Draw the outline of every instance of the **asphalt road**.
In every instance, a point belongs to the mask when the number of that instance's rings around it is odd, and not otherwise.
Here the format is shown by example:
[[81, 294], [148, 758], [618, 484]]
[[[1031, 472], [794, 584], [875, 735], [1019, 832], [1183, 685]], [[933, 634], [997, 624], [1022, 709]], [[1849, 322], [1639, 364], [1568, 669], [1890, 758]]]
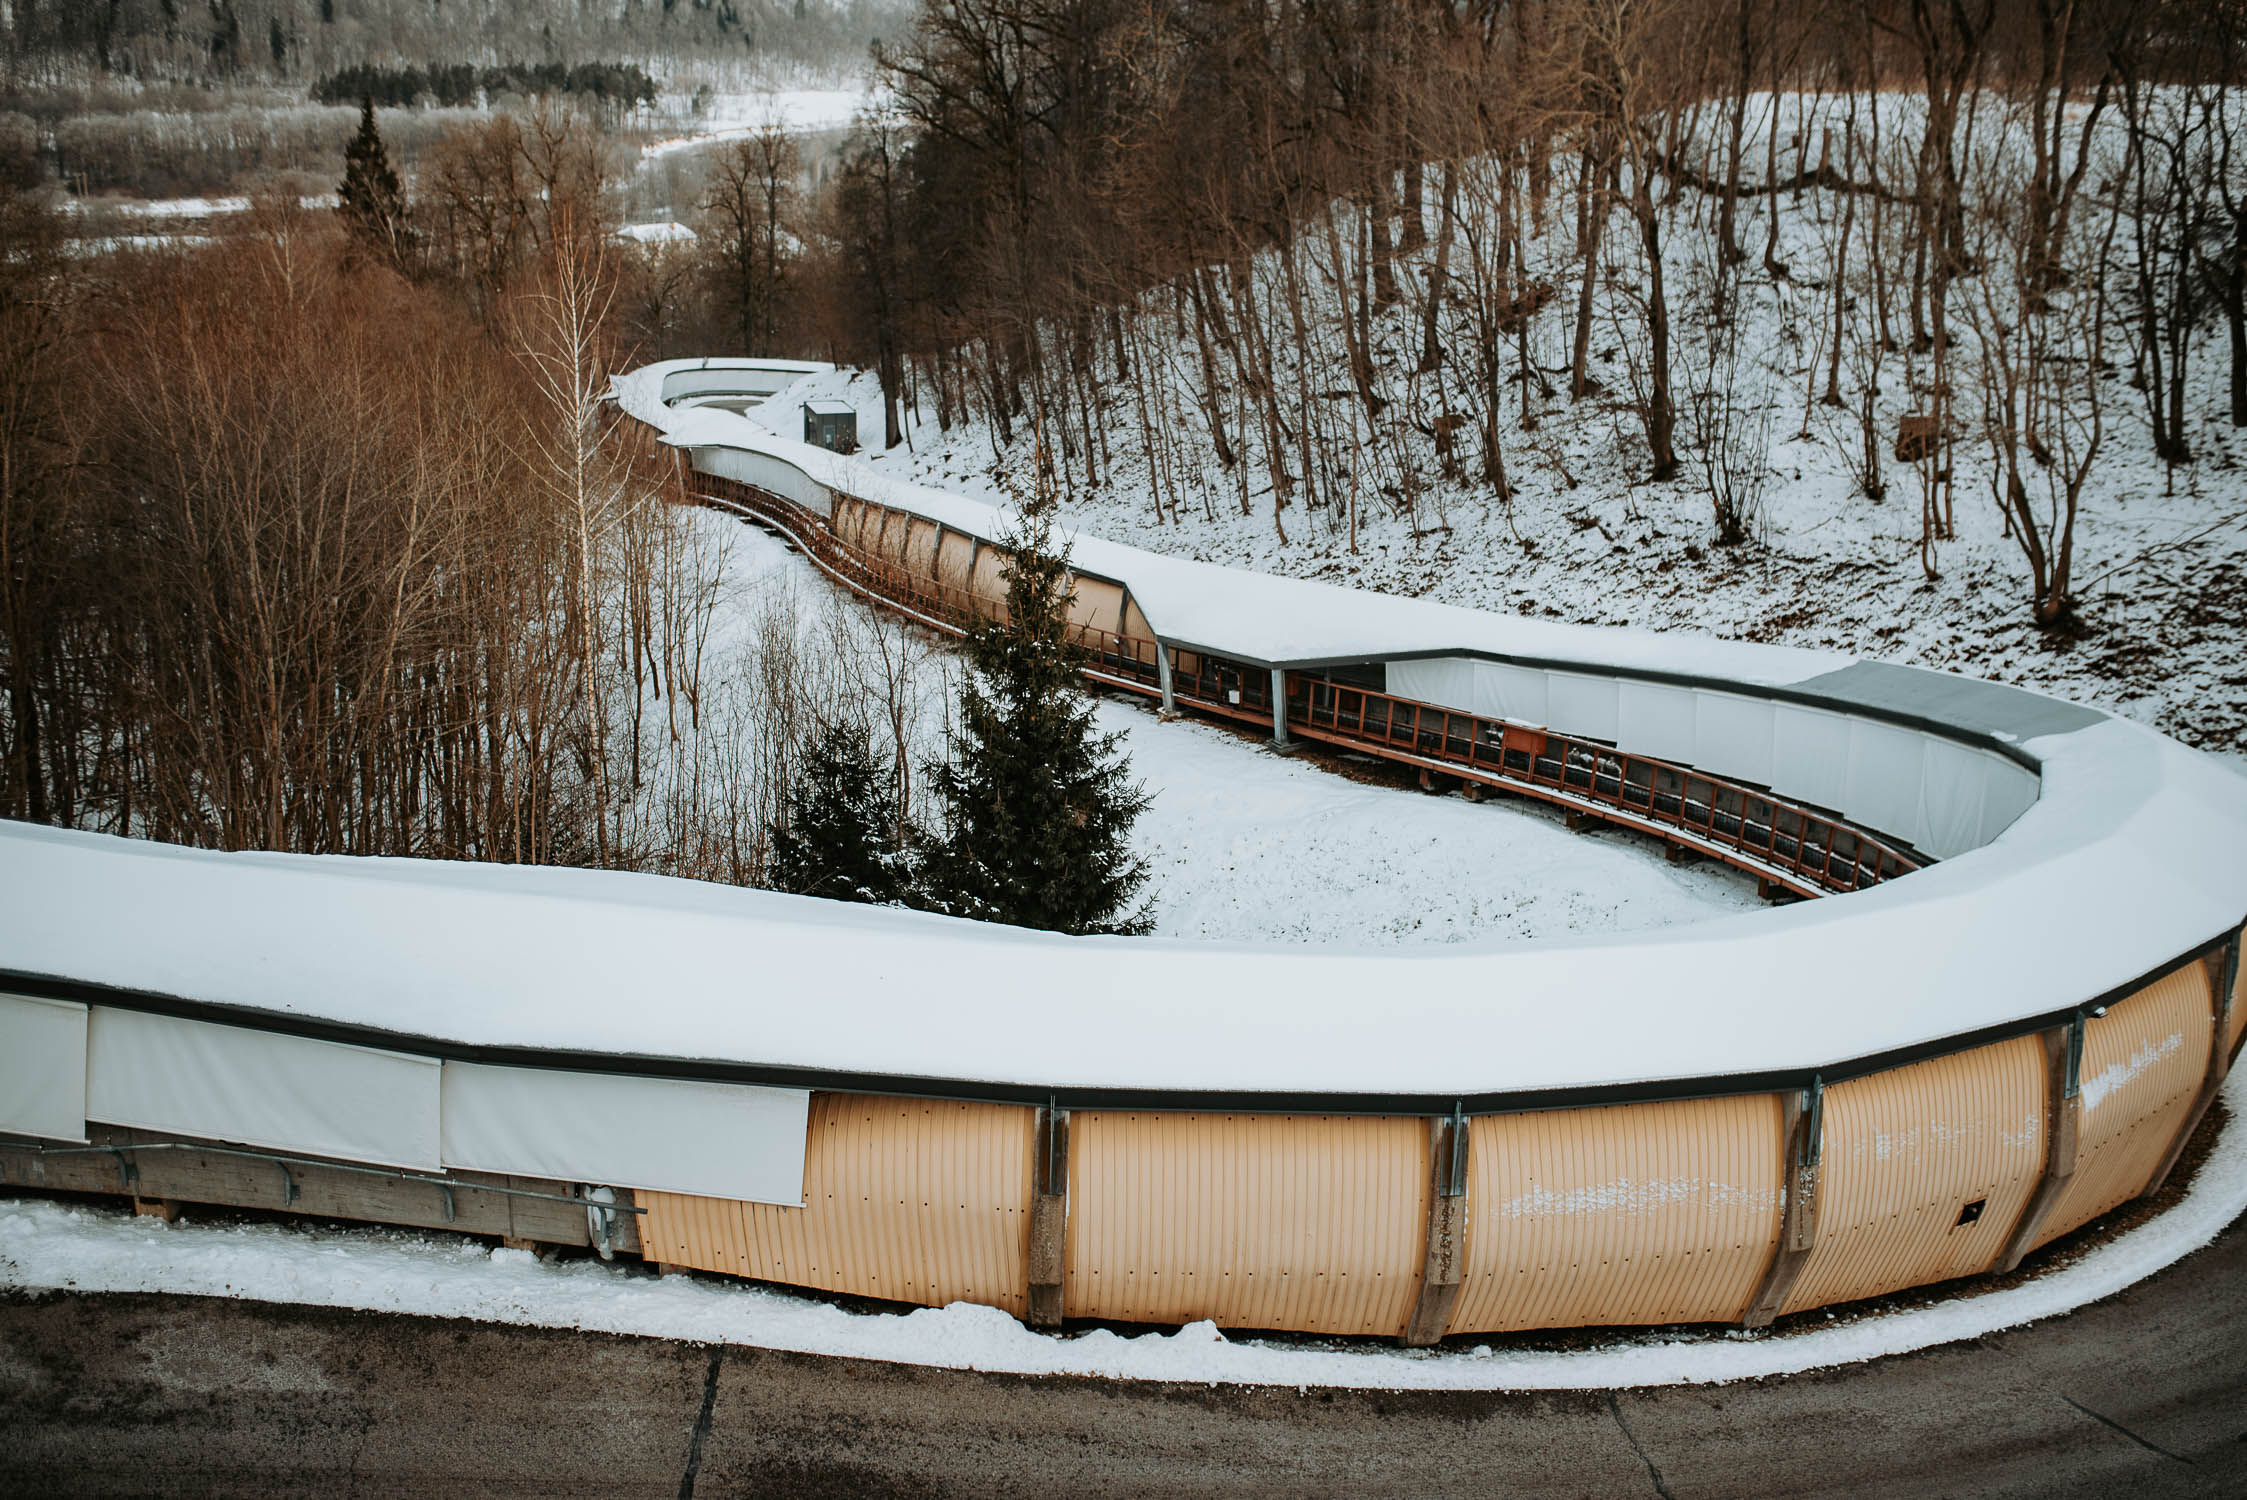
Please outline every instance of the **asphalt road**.
[[279, 1306], [151, 1296], [51, 1296], [0, 1302], [0, 1495], [1000, 1495], [1703, 1496], [2247, 1496], [2247, 1227], [2237, 1223], [2213, 1247], [2113, 1300], [2037, 1328], [1834, 1372], [1730, 1387], [1545, 1394], [1374, 1393], [1187, 1387], [1090, 1380], [1043, 1381], [647, 1340]]

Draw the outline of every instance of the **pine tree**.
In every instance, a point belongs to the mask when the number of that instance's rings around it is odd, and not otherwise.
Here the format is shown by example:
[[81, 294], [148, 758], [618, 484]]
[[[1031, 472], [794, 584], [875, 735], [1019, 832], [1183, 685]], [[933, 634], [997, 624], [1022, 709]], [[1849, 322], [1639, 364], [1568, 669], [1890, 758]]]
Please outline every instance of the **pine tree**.
[[339, 189], [339, 208], [353, 232], [394, 264], [403, 267], [409, 246], [406, 199], [398, 176], [390, 164], [375, 121], [372, 96], [363, 96], [361, 128], [345, 150], [346, 171]]
[[786, 794], [784, 817], [769, 827], [772, 852], [767, 878], [774, 889], [830, 899], [881, 904], [900, 900], [905, 888], [905, 855], [890, 844], [897, 813], [885, 776], [875, 762], [864, 727], [837, 720], [826, 724], [810, 747]]
[[1091, 701], [1082, 686], [1068, 638], [1067, 554], [1054, 546], [1050, 493], [1041, 493], [1006, 542], [1012, 550], [1005, 621], [979, 627], [968, 639], [970, 673], [963, 685], [948, 763], [930, 767], [931, 787], [945, 810], [943, 835], [926, 854], [920, 874], [920, 900], [934, 909], [984, 920], [1071, 933], [1144, 933], [1152, 916], [1136, 899], [1149, 873], [1128, 847], [1129, 830], [1149, 801], [1117, 748], [1122, 735], [1095, 732]]

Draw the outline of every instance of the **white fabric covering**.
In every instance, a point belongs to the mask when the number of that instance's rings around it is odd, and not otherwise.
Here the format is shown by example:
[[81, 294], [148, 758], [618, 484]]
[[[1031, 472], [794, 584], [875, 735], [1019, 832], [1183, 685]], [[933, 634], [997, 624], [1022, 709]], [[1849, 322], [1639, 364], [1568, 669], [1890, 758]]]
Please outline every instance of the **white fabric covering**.
[[0, 1132], [58, 1140], [85, 1141], [87, 1007], [79, 1003], [0, 994]]
[[782, 496], [824, 517], [832, 517], [832, 492], [810, 478], [796, 467], [765, 456], [730, 448], [695, 448], [690, 458], [695, 469], [722, 476]]
[[393, 1166], [436, 1168], [439, 1164], [439, 1064], [435, 1059], [96, 1005], [89, 1020], [85, 1117], [105, 1123]]
[[1709, 773], [1766, 786], [1771, 784], [1775, 741], [1775, 706], [1771, 701], [1706, 690], [1696, 690], [1696, 753], [1691, 763]]
[[801, 1206], [808, 1110], [808, 1090], [447, 1062], [443, 1069], [443, 1161], [449, 1167]]
[[1979, 751], [1983, 763], [1985, 787], [1982, 826], [1974, 845], [1986, 844], [1994, 840], [2024, 814], [2039, 798], [2039, 783], [2035, 776], [2009, 760], [1986, 751]]
[[1493, 713], [1494, 708], [1483, 706], [1489, 694], [1480, 681], [1477, 669], [1490, 666], [1463, 658], [1435, 658], [1390, 662], [1386, 669], [1386, 691], [1391, 695], [1472, 712]]
[[1549, 728], [1549, 685], [1547, 675], [1543, 670], [1496, 663], [1478, 663], [1477, 685], [1480, 701], [1490, 706], [1480, 711], [1528, 725]]
[[1618, 684], [1619, 707], [1618, 746], [1631, 753], [1688, 764], [1698, 762], [1695, 693], [1690, 688], [1626, 680]]
[[1851, 718], [1846, 792], [1838, 805], [1852, 820], [1924, 848], [1921, 788], [1924, 775], [1923, 733], [1872, 720]]
[[1778, 793], [1824, 808], [1842, 810], [1847, 794], [1851, 720], [1842, 715], [1796, 704], [1775, 704], [1775, 756], [1770, 784]]
[[1548, 674], [1549, 727], [1569, 735], [1611, 742], [1619, 737], [1619, 684], [1616, 679], [1556, 671]]

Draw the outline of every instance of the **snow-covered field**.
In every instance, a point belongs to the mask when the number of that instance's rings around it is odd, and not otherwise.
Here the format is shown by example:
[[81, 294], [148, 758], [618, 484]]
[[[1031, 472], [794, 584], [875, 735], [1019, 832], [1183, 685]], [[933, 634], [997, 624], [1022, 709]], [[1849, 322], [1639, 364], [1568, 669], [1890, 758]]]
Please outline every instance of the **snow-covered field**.
[[577, 1259], [542, 1265], [531, 1253], [420, 1232], [162, 1222], [106, 1209], [36, 1200], [0, 1200], [0, 1285], [27, 1291], [154, 1292], [324, 1305], [532, 1326], [571, 1328], [986, 1371], [1192, 1382], [1405, 1389], [1581, 1389], [1737, 1381], [1823, 1368], [1972, 1338], [2048, 1318], [2116, 1293], [2207, 1245], [2247, 1207], [2247, 1073], [2235, 1073], [2224, 1089], [2232, 1120], [2175, 1208], [2039, 1278], [2002, 1290], [1776, 1334], [1650, 1332], [1583, 1349], [1478, 1346], [1427, 1352], [1306, 1340], [1229, 1339], [1206, 1321], [1170, 1333], [1041, 1335], [996, 1309], [964, 1303], [903, 1313], [857, 1314], [812, 1297], [707, 1278], [655, 1278], [638, 1265]]
[[1220, 727], [1187, 720], [1165, 725], [1137, 704], [1102, 704], [1101, 727], [1126, 733], [1125, 750], [1154, 800], [1135, 831], [1134, 844], [1152, 865], [1159, 935], [1186, 938], [1363, 946], [1625, 932], [1666, 926], [1758, 905], [1754, 879], [1715, 865], [1681, 867], [1668, 864], [1657, 845], [1619, 833], [1571, 834], [1559, 818], [1515, 801], [1483, 804], [1356, 782], [1319, 767], [1273, 756]]
[[690, 150], [718, 141], [741, 138], [775, 125], [795, 135], [847, 128], [873, 97], [865, 87], [816, 89], [804, 88], [715, 94], [709, 99], [707, 108], [677, 131], [650, 143], [642, 153], [651, 159]]

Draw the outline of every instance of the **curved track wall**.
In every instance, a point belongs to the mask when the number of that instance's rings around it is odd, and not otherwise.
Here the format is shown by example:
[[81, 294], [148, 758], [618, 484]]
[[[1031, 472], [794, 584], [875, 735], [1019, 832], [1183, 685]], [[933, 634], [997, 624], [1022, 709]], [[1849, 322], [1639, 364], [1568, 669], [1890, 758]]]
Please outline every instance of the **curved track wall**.
[[[2247, 1033], [2237, 916], [2186, 954], [2153, 952], [2119, 989], [2025, 994], [1958, 1033], [1831, 1065], [1431, 1097], [1145, 1087], [1099, 1089], [687, 1064], [648, 1049], [534, 1054], [207, 1004], [14, 965], [1, 937], [0, 1053], [0, 1170], [12, 1184], [284, 1207], [557, 1241], [830, 1292], [933, 1305], [967, 1299], [1047, 1325], [1067, 1317], [1405, 1338], [1593, 1325], [1745, 1322], [1994, 1270], [2162, 1184]], [[1345, 745], [1461, 784], [1538, 798], [1739, 865], [1776, 891], [1827, 899], [1891, 882], [1999, 837], [2037, 794], [2039, 764], [2020, 741], [2100, 717], [2023, 694], [1997, 706], [2017, 736], [1887, 703], [1888, 678], [1852, 667], [1795, 686], [1566, 662], [1484, 659], [1392, 631], [1383, 650], [1307, 660], [1167, 634], [1166, 620], [1096, 548], [1076, 573], [1073, 618], [1087, 678], [1188, 710]], [[723, 508], [787, 536], [840, 584], [937, 629], [955, 633], [1003, 612], [1004, 539], [906, 497], [854, 493], [840, 468], [697, 411], [627, 435], [684, 450], [680, 499]], [[757, 398], [802, 372], [752, 365], [655, 368], [660, 401]], [[1748, 961], [1735, 976], [1745, 995], [1774, 992], [1806, 1016], [1825, 1004], [1820, 972]], [[297, 1058], [306, 1078], [361, 1078], [362, 1107], [310, 1085], [266, 1115], [249, 1079]], [[1381, 970], [1337, 1048], [1389, 1021]], [[2005, 982], [1958, 953], [1960, 993]], [[1413, 1039], [1433, 1054], [1455, 1045], [1440, 1029]], [[1343, 670], [1386, 662], [1380, 688]], [[1838, 708], [1826, 684], [1839, 677], [1859, 696]], [[1395, 984], [1438, 971], [1400, 962]]]
[[[2239, 942], [2188, 962], [2112, 1004], [2066, 1024], [1799, 1091], [1466, 1116], [1433, 1125], [1424, 1117], [1075, 1111], [1068, 1125], [1061, 1305], [1068, 1315], [1126, 1321], [1430, 1337], [1578, 1325], [1749, 1322], [1997, 1269], [2158, 1184], [2247, 1025], [2216, 987]], [[1252, 666], [1163, 641], [1120, 581], [1076, 573], [1073, 615], [1088, 677], [1180, 705], [1289, 730], [1553, 801], [1730, 861], [1800, 896], [1852, 889], [1908, 873], [1927, 858], [1911, 846], [1754, 785], [1729, 785], [1692, 763], [1736, 762], [1770, 777], [1772, 734], [1820, 740], [1799, 762], [1825, 767], [1804, 786], [1828, 806], [1877, 807], [1924, 845], [1955, 854], [1995, 838], [2035, 797], [2035, 774], [1994, 748], [1722, 689], [1641, 686], [1634, 716], [1610, 680], [1449, 657], [1393, 663], [1385, 694]], [[689, 496], [780, 531], [845, 587], [952, 631], [1003, 614], [1004, 544], [823, 483], [774, 456], [696, 444], [682, 481]], [[1546, 708], [1563, 692], [1579, 700], [1574, 739], [1543, 729], [1544, 712], [1499, 718], [1501, 708]], [[715, 1269], [740, 1268], [732, 1242], [680, 1239], [679, 1258]], [[986, 1176], [929, 1188], [930, 1202], [989, 1198]], [[1039, 1194], [1033, 1162], [1004, 1211], [1028, 1220]], [[1884, 758], [1851, 753], [1854, 741], [1880, 743]]]

